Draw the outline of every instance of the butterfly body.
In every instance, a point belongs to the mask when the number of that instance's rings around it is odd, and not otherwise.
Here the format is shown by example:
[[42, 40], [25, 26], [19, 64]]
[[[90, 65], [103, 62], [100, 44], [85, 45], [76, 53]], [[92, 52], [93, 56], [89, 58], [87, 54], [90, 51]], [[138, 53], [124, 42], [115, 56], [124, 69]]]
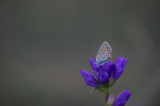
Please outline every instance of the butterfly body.
[[99, 50], [98, 51], [96, 58], [96, 62], [99, 64], [104, 63], [102, 62], [106, 61], [112, 57], [111, 52], [112, 54], [112, 49], [108, 42], [104, 41], [101, 45]]

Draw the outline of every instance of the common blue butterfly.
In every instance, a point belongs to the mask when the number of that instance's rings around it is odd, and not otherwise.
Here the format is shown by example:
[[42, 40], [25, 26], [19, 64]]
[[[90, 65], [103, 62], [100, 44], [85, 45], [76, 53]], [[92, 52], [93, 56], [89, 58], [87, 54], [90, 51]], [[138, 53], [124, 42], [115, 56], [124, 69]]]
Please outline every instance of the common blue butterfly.
[[111, 52], [112, 54], [112, 49], [108, 42], [104, 41], [101, 45], [99, 50], [98, 51], [96, 58], [96, 61], [99, 65], [100, 64], [105, 61], [106, 61], [112, 57]]

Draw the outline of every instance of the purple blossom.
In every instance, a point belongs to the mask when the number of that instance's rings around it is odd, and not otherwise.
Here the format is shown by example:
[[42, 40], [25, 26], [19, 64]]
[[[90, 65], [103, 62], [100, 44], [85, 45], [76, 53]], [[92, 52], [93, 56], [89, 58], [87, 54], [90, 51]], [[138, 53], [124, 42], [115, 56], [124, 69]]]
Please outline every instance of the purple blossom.
[[114, 95], [111, 94], [108, 99], [107, 103], [109, 106], [113, 103], [114, 99]]
[[90, 64], [93, 70], [94, 71], [98, 72], [98, 64], [95, 63], [96, 59], [97, 58], [90, 58]]
[[100, 83], [105, 84], [107, 83], [107, 79], [108, 80], [112, 70], [111, 69], [112, 63], [110, 59], [109, 60], [104, 62], [100, 64], [98, 64], [96, 63], [96, 59], [94, 58], [90, 58], [90, 64], [93, 70], [95, 75]]
[[91, 73], [84, 70], [80, 70], [81, 73], [87, 85], [97, 88], [99, 85], [94, 77]]
[[108, 74], [109, 73], [105, 70], [104, 69], [101, 65], [101, 67], [99, 67], [99, 72], [97, 74], [98, 81], [103, 84], [105, 84], [107, 81], [109, 77]]
[[113, 65], [113, 77], [116, 79], [118, 79], [122, 74], [124, 70], [126, 62], [127, 62], [127, 58], [126, 58], [119, 56], [118, 56], [114, 62]]
[[96, 59], [94, 58], [90, 58], [90, 64], [93, 70], [96, 74], [103, 68], [103, 70], [108, 72], [109, 76], [111, 73], [111, 69], [112, 63], [110, 59], [109, 60], [104, 62], [100, 64], [96, 63]]
[[131, 93], [132, 92], [128, 91], [128, 89], [127, 89], [123, 91], [118, 95], [113, 104], [113, 106], [124, 106], [131, 95]]
[[[81, 69], [81, 73], [85, 80], [87, 85], [93, 86], [94, 87], [98, 87], [99, 84], [97, 82], [101, 83], [102, 84], [106, 84], [109, 79], [109, 83], [112, 83], [122, 75], [125, 65], [127, 61], [127, 58], [126, 58], [119, 56], [118, 56], [114, 62], [113, 64], [111, 61], [111, 59], [108, 60], [100, 64], [99, 65], [96, 61], [96, 58], [90, 58], [90, 64], [93, 70], [94, 74], [94, 76], [92, 74], [86, 71], [82, 70]], [[94, 78], [95, 77], [93, 76], [97, 77], [96, 79]]]

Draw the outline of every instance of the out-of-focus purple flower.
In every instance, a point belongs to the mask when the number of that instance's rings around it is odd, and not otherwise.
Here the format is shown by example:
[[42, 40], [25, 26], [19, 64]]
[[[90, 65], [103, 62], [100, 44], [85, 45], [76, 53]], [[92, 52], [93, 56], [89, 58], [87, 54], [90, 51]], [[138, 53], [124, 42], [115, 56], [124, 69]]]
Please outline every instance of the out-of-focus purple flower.
[[81, 73], [87, 85], [97, 88], [99, 85], [94, 77], [91, 73], [84, 70], [80, 70]]
[[128, 91], [128, 89], [127, 89], [123, 91], [118, 95], [113, 104], [113, 106], [124, 106], [131, 95], [131, 93], [132, 92]]
[[114, 62], [113, 65], [113, 67], [112, 67], [114, 71], [113, 73], [113, 77], [116, 79], [118, 79], [122, 74], [124, 70], [126, 62], [127, 62], [127, 58], [126, 58], [119, 56], [118, 56]]
[[107, 104], [110, 106], [111, 106], [112, 102], [113, 104], [114, 99], [114, 95], [111, 94], [108, 99]]
[[100, 64], [96, 63], [96, 58], [90, 58], [90, 64], [93, 70], [95, 71], [93, 72], [97, 74], [103, 67], [103, 70], [107, 72], [110, 77], [110, 75], [112, 70], [111, 69], [112, 63], [110, 59], [109, 60], [104, 62]]

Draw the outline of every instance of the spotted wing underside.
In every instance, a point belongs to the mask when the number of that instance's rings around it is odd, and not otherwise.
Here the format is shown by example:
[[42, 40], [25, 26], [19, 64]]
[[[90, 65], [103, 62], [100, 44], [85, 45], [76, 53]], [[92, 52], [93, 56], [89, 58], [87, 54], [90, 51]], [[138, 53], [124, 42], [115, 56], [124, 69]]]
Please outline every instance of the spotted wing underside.
[[102, 63], [102, 62], [106, 61], [112, 57], [111, 52], [112, 54], [112, 49], [108, 42], [104, 41], [101, 45], [99, 50], [98, 51], [96, 58], [96, 62], [98, 63]]

